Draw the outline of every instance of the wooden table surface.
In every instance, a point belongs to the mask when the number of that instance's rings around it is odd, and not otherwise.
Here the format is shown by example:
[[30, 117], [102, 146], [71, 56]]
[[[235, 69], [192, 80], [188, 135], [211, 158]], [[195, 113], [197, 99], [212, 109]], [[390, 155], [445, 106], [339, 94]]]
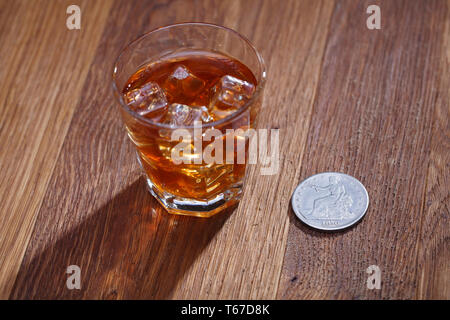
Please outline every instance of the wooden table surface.
[[[405, 299], [450, 298], [449, 192], [450, 180], [450, 135], [449, 120], [450, 0], [361, 1], [357, 0], [296, 0], [100, 1], [0, 0], [0, 104], [0, 298], [129, 299], [236, 299]], [[141, 34], [159, 26], [184, 21], [212, 22], [233, 28], [248, 37], [261, 52], [268, 66], [268, 79], [259, 128], [280, 128], [280, 170], [278, 175], [260, 176], [258, 164], [249, 168], [242, 201], [238, 207], [208, 219], [168, 215], [148, 193], [111, 92], [110, 75], [113, 62], [123, 46]], [[325, 171], [337, 171], [353, 175], [367, 187], [371, 201], [365, 218], [358, 225], [340, 232], [326, 233], [307, 228], [294, 215], [289, 203], [293, 190], [306, 176]], [[81, 30], [66, 29], [67, 7], [72, 3], [81, 7]], [[68, 290], [66, 269], [70, 264], [81, 267], [81, 290]], [[381, 30], [369, 30], [366, 26], [369, 4], [381, 6]], [[366, 268], [376, 264], [381, 269], [381, 290], [368, 290]]]

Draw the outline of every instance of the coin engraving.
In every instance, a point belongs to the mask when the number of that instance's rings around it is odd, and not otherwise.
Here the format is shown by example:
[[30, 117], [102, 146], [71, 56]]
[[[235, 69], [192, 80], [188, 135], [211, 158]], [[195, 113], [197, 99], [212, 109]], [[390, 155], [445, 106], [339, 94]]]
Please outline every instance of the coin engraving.
[[295, 214], [305, 223], [313, 227], [324, 230], [338, 230], [352, 225], [361, 219], [365, 213], [368, 206], [368, 195], [366, 190], [360, 182], [351, 176], [341, 173], [327, 172], [312, 176], [303, 181], [296, 189], [292, 198], [292, 204]]

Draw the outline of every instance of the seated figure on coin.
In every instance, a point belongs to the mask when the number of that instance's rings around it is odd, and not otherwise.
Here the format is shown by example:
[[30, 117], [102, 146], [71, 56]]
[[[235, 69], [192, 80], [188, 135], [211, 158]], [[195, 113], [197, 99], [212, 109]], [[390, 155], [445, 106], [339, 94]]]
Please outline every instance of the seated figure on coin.
[[310, 186], [317, 192], [324, 191], [328, 191], [328, 194], [315, 199], [313, 203], [313, 207], [310, 215], [318, 219], [343, 219], [352, 217], [353, 215], [349, 210], [353, 202], [350, 196], [346, 192], [344, 185], [337, 176], [329, 176], [329, 185], [323, 187], [316, 185]]

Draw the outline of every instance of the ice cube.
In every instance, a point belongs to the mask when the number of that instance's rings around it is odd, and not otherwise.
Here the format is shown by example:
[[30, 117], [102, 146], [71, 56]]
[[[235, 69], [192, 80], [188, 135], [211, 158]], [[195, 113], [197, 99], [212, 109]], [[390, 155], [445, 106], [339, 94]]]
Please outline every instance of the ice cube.
[[208, 111], [207, 107], [203, 106], [198, 107], [196, 106], [191, 106], [180, 104], [173, 103], [169, 105], [168, 110], [161, 122], [173, 126], [178, 126], [176, 127], [185, 126], [190, 126], [194, 124], [194, 121], [208, 122], [213, 121]]
[[254, 85], [250, 83], [232, 76], [227, 75], [222, 77], [216, 85], [212, 89], [209, 110], [215, 115], [220, 118], [227, 116], [241, 107], [250, 100], [255, 90]]
[[172, 77], [178, 80], [183, 80], [189, 77], [190, 74], [187, 68], [183, 66], [178, 66], [175, 70], [172, 75]]
[[183, 173], [187, 175], [196, 179], [196, 183], [205, 191], [209, 193], [216, 189], [224, 183], [223, 179], [227, 177], [227, 176], [231, 178], [232, 173], [234, 168], [234, 164], [222, 165], [213, 164], [209, 164], [205, 166], [196, 166], [194, 170], [183, 170]]
[[167, 106], [167, 100], [165, 95], [162, 89], [156, 83], [152, 82], [147, 82], [142, 86], [132, 90], [126, 93], [124, 99], [128, 106], [134, 111], [144, 116], [154, 111], [158, 110]]
[[172, 100], [172, 102], [176, 102], [180, 103], [186, 101], [186, 98], [191, 99], [197, 96], [201, 91], [205, 89], [205, 81], [196, 76], [186, 67], [182, 65], [178, 65], [174, 71], [166, 80], [164, 84], [165, 89], [167, 94]]
[[[213, 120], [209, 114], [208, 109], [204, 106], [199, 107], [173, 103], [168, 106], [168, 110], [167, 112], [160, 121], [162, 123], [170, 125], [172, 127], [181, 127], [190, 126], [194, 125], [194, 121], [209, 122]], [[165, 140], [171, 140], [174, 129], [161, 128], [159, 131], [159, 136]], [[191, 154], [190, 159], [195, 162], [195, 158], [199, 156], [198, 152], [195, 149], [193, 144], [191, 144]], [[169, 146], [171, 147], [165, 152], [161, 150], [162, 154], [166, 157], [171, 157], [171, 151], [173, 146]], [[194, 136], [194, 140], [196, 139]]]

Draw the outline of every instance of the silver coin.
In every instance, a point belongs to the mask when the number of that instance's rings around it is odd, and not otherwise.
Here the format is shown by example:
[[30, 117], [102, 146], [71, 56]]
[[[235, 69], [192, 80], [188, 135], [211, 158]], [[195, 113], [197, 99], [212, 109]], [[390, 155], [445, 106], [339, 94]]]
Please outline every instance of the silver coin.
[[298, 218], [311, 227], [323, 230], [338, 230], [343, 229], [352, 225], [359, 221], [364, 215], [368, 207], [369, 199], [367, 191], [361, 182], [351, 176], [345, 174], [332, 172], [326, 172], [311, 176], [299, 184], [295, 190], [291, 201], [294, 212]]

